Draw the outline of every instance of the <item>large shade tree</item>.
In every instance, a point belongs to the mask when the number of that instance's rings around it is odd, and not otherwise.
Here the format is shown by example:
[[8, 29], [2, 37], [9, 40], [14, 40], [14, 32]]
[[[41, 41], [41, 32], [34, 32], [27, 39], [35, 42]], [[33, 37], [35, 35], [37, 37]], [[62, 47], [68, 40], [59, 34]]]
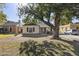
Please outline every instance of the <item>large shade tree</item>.
[[5, 14], [1, 11], [0, 14], [0, 22], [1, 24], [5, 22], [7, 19]]
[[24, 17], [22, 21], [23, 21], [24, 25], [35, 25], [39, 22], [38, 21], [37, 19], [33, 19], [35, 18], [29, 15], [26, 17]]
[[7, 20], [6, 16], [7, 15], [3, 13], [3, 9], [5, 5], [4, 3], [0, 3], [0, 26], [2, 24]]
[[[61, 4], [59, 3], [48, 4], [48, 3], [42, 4], [42, 3], [40, 4], [40, 3], [33, 4], [33, 3], [32, 4], [29, 4], [25, 6], [22, 6], [22, 5], [18, 8], [19, 9], [19, 14], [20, 16], [23, 16], [23, 15], [25, 16], [25, 15], [27, 16], [27, 15], [32, 15], [34, 18], [37, 19], [45, 23], [46, 24], [51, 27], [51, 30], [53, 28], [54, 32], [53, 38], [58, 39], [59, 38], [59, 26], [60, 26], [60, 24], [62, 24], [63, 22], [66, 21], [66, 23], [68, 23], [71, 22], [73, 16], [74, 17], [74, 16], [78, 16], [79, 13], [78, 12], [79, 9], [78, 9], [79, 4], [74, 4], [74, 3], [73, 4], [65, 4], [65, 3], [61, 3]], [[54, 20], [54, 24], [51, 23], [51, 20]], [[53, 18], [51, 19], [51, 18]]]

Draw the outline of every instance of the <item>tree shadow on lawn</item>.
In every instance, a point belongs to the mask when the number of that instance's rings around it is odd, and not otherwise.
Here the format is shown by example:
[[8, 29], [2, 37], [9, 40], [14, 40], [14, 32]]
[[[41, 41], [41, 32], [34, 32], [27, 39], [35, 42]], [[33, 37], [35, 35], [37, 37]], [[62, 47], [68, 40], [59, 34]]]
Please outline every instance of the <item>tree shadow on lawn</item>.
[[67, 43], [72, 45], [74, 49], [74, 53], [78, 56], [79, 56], [79, 41], [75, 40], [71, 41], [65, 40], [60, 38], [59, 40], [64, 42], [68, 42]]
[[23, 56], [25, 55], [30, 56], [72, 56], [79, 55], [79, 51], [77, 50], [79, 50], [78, 43], [77, 45], [76, 41], [69, 41], [61, 39], [59, 40], [50, 40], [48, 41], [46, 40], [41, 43], [38, 42], [33, 40], [29, 40], [21, 43], [19, 50], [20, 51], [20, 55], [24, 55]]

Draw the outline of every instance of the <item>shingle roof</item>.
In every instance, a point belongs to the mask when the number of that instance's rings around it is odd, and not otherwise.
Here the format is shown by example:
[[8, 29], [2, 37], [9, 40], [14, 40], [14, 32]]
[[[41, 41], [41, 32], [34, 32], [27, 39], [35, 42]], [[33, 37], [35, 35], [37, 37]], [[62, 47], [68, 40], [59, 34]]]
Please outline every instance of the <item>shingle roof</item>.
[[7, 21], [6, 24], [8, 23], [15, 24], [20, 24], [17, 22], [11, 21]]
[[9, 21], [4, 22], [6, 23], [0, 24], [0, 25], [4, 25], [2, 26], [7, 25], [15, 25], [19, 24], [19, 22]]
[[42, 22], [40, 22], [36, 25], [39, 25], [41, 27], [49, 27], [49, 26]]

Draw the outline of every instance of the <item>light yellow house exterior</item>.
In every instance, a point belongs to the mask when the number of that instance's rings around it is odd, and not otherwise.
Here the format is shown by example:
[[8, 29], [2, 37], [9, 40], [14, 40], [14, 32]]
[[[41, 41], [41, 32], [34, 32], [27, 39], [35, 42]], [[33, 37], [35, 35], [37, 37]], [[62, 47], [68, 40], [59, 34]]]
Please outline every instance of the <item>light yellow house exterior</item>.
[[63, 33], [67, 31], [72, 29], [76, 29], [79, 30], [79, 23], [74, 23], [76, 24], [72, 24], [62, 25], [61, 24], [59, 32], [62, 33]]

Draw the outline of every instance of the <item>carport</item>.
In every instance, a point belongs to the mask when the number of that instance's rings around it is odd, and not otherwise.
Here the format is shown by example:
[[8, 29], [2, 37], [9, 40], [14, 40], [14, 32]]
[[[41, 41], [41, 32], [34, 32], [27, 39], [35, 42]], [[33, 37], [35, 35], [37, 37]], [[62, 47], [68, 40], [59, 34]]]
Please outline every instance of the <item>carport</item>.
[[3, 33], [1, 34], [6, 33], [7, 33], [7, 28], [0, 28], [0, 33]]

